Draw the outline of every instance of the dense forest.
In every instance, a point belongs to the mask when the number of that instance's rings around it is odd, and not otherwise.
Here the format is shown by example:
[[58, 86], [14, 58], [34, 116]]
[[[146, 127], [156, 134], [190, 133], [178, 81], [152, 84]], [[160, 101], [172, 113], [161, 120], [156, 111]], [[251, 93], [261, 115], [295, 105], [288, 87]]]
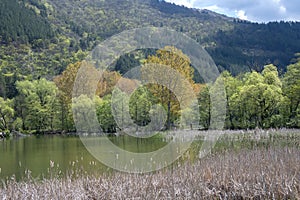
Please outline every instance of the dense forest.
[[[86, 65], [83, 61], [68, 65], [67, 69], [60, 75], [55, 77], [53, 82], [42, 78], [32, 81], [26, 80], [16, 82], [17, 95], [12, 99], [0, 97], [1, 130], [8, 132], [15, 130], [31, 133], [40, 133], [59, 130], [74, 131], [75, 127], [72, 111], [83, 108], [90, 110], [95, 107], [99, 122], [103, 132], [110, 133], [123, 130], [116, 122], [112, 109], [112, 101], [121, 101], [128, 104], [130, 116], [134, 123], [140, 126], [145, 126], [151, 122], [150, 114], [156, 112], [152, 105], [160, 104], [165, 110], [167, 114], [164, 129], [181, 128], [190, 128], [190, 121], [184, 124], [180, 124], [185, 116], [189, 112], [199, 111], [199, 118], [193, 121], [193, 126], [202, 129], [207, 129], [211, 128], [212, 107], [211, 102], [212, 94], [218, 94], [220, 84], [224, 84], [226, 95], [226, 108], [225, 129], [252, 129], [257, 127], [261, 128], [300, 127], [300, 101], [300, 64], [299, 53], [295, 62], [287, 66], [287, 71], [281, 79], [277, 67], [271, 64], [265, 66], [261, 73], [254, 71], [243, 74], [237, 77], [232, 76], [227, 70], [223, 72], [213, 84], [201, 84], [193, 82], [193, 75], [194, 71], [190, 64], [189, 58], [176, 48], [165, 47], [164, 49], [158, 50], [155, 55], [148, 56], [144, 63], [154, 63], [167, 65], [176, 70], [192, 85], [198, 99], [197, 110], [186, 110], [182, 109], [177, 96], [171, 91], [170, 87], [153, 84], [143, 85], [135, 89], [129, 97], [125, 92], [121, 92], [112, 98], [114, 87], [121, 78], [121, 73], [114, 71], [104, 71], [100, 80], [96, 83], [97, 89], [94, 97], [89, 97], [85, 95], [72, 96], [75, 79], [79, 68]], [[123, 83], [129, 91], [137, 85], [134, 79], [123, 78]], [[99, 73], [94, 66], [89, 65], [84, 69], [92, 74]], [[146, 68], [142, 67], [141, 72], [143, 77], [152, 73]], [[84, 130], [89, 131], [88, 122], [81, 125]], [[89, 111], [85, 113], [85, 117], [89, 118]], [[152, 71], [157, 70], [153, 67]]]
[[54, 33], [50, 26], [51, 26], [46, 17], [46, 9], [43, 5], [37, 7], [41, 10], [39, 10], [39, 16], [31, 9], [26, 8], [26, 3], [15, 0], [2, 0], [0, 3], [0, 24], [1, 22], [0, 30], [0, 34], [2, 38], [2, 41], [9, 42], [18, 40], [25, 43], [32, 42], [36, 39], [47, 39], [53, 37]]
[[[227, 114], [225, 128], [238, 129], [261, 127], [261, 128], [280, 127], [299, 127], [299, 55], [294, 55], [300, 51], [300, 22], [272, 22], [265, 24], [252, 23], [227, 17], [207, 10], [191, 9], [162, 1], [154, 0], [114, 0], [110, 1], [88, 0], [80, 1], [68, 0], [64, 1], [58, 0], [2, 0], [0, 4], [0, 113], [1, 117], [0, 130], [8, 132], [12, 130], [18, 130], [24, 132], [42, 132], [62, 130], [71, 131], [75, 129], [71, 111], [71, 91], [78, 68], [84, 59], [95, 46], [107, 38], [122, 31], [144, 26], [167, 27], [186, 34], [201, 44], [211, 55], [222, 74], [219, 78], [225, 82], [227, 97]], [[122, 75], [132, 68], [150, 60], [160, 63], [165, 61], [159, 59], [162, 51], [145, 49], [121, 56], [109, 70], [105, 72], [97, 91], [97, 110], [98, 118], [106, 120], [99, 122], [105, 132], [114, 132], [121, 128], [114, 121], [110, 110], [112, 89]], [[129, 101], [131, 116], [137, 125], [147, 125], [150, 120], [149, 115], [152, 104], [161, 103], [169, 113], [165, 128], [176, 126], [181, 115], [176, 98], [171, 94], [163, 101], [154, 90], [155, 86], [139, 88]], [[209, 91], [215, 86], [201, 84], [201, 75], [189, 74], [189, 78], [195, 87], [195, 91], [198, 95], [200, 117], [198, 126], [204, 129], [208, 128], [210, 119]], [[134, 108], [139, 111], [140, 115], [134, 115]], [[133, 106], [139, 104], [134, 101], [140, 101], [141, 107]], [[186, 69], [193, 70], [189, 64]], [[78, 103], [87, 101], [82, 98]], [[133, 80], [127, 80], [130, 86]]]

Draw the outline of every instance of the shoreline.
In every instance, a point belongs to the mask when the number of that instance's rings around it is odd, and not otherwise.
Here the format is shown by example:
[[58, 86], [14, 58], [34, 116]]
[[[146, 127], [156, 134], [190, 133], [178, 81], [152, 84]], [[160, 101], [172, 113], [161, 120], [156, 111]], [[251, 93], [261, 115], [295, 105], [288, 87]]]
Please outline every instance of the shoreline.
[[[203, 133], [212, 131], [216, 131], [221, 132], [225, 135], [251, 134], [256, 135], [275, 133], [300, 133], [300, 129], [298, 128], [286, 128], [276, 129], [270, 128], [272, 129], [246, 129], [232, 130], [228, 129], [224, 130], [196, 130], [198, 129], [190, 130], [176, 130], [179, 131], [192, 131], [200, 133]], [[11, 137], [16, 138], [24, 137], [37, 136], [74, 136], [79, 137], [81, 133], [79, 133], [75, 131], [64, 131], [59, 130], [55, 131], [42, 131], [30, 133], [24, 133], [17, 131], [12, 131], [11, 133], [7, 134], [3, 132], [0, 132], [0, 139], [6, 139]], [[90, 135], [93, 136], [102, 136], [117, 137], [126, 135], [127, 134], [117, 133], [106, 133], [102, 134], [94, 133]], [[168, 133], [168, 131], [163, 131], [161, 132], [157, 132], [161, 134], [164, 133]], [[175, 130], [170, 130], [171, 133]]]

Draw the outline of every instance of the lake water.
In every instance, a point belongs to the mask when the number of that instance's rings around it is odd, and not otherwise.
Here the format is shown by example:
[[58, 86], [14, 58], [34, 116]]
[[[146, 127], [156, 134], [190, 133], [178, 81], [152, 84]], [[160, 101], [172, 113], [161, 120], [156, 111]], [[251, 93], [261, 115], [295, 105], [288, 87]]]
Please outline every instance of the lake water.
[[[0, 140], [0, 179], [13, 176], [14, 174], [17, 179], [24, 177], [26, 169], [30, 169], [32, 177], [41, 177], [49, 175], [48, 171], [50, 167], [50, 161], [55, 162], [55, 168], [65, 173], [73, 167], [74, 163], [78, 167], [82, 167], [86, 170], [92, 172], [96, 171], [99, 172], [103, 172], [110, 169], [98, 161], [90, 154], [82, 143], [79, 137], [55, 136], [30, 136], [32, 137], [15, 138], [4, 140]], [[115, 137], [109, 138], [112, 142], [122, 148], [132, 152], [150, 152], [158, 149], [167, 144], [162, 139], [157, 137], [145, 139], [129, 137], [130, 136], [122, 136], [120, 137]]]

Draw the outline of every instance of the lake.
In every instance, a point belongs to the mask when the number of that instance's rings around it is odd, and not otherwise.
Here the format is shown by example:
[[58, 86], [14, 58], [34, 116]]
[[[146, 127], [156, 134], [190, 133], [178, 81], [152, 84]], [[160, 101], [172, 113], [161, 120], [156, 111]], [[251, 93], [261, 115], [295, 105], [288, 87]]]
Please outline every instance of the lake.
[[[50, 161], [54, 162], [57, 169], [64, 173], [71, 169], [75, 163], [75, 165], [89, 172], [104, 172], [110, 170], [110, 169], [93, 157], [85, 147], [79, 137], [71, 136], [73, 137], [61, 136], [33, 136], [29, 137], [8, 139], [4, 140], [0, 140], [0, 179], [13, 176], [14, 175], [18, 180], [24, 176], [27, 169], [31, 171], [31, 176], [41, 178], [49, 175], [48, 171], [50, 167]], [[111, 137], [110, 140], [119, 147], [132, 152], [150, 152], [158, 149], [167, 144], [165, 143], [162, 138], [156, 137], [145, 139], [135, 138], [128, 136], [121, 136], [119, 137]]]
[[[79, 137], [71, 136], [64, 136], [57, 135], [53, 136], [34, 136], [19, 138], [12, 138], [4, 140], [0, 140], [0, 180], [14, 175], [18, 181], [25, 176], [25, 171], [30, 170], [33, 177], [41, 178], [49, 176], [50, 161], [55, 162], [55, 171], [61, 171], [63, 175], [70, 170], [81, 169], [90, 173], [96, 173], [111, 172], [112, 169], [103, 164], [91, 155], [84, 145]], [[247, 133], [239, 131], [224, 131], [225, 136], [218, 140], [212, 151], [217, 152], [225, 152], [230, 149], [239, 151], [241, 149], [251, 149], [259, 147], [266, 148], [273, 146], [281, 147], [284, 146], [300, 147], [299, 144], [300, 139], [299, 130], [284, 130], [279, 132], [275, 131], [262, 131], [261, 135], [254, 134], [252, 130]], [[166, 141], [164, 136], [159, 135], [149, 138], [137, 138], [126, 135], [127, 136], [109, 137], [110, 141], [120, 148], [130, 152], [139, 153], [151, 152], [166, 147], [170, 143]], [[187, 159], [193, 162], [199, 158], [199, 153], [204, 140], [200, 137], [193, 142], [187, 152], [183, 157], [182, 161]], [[91, 141], [100, 142], [105, 139], [98, 136], [96, 140], [91, 137]], [[108, 157], [114, 155], [109, 152], [100, 151]], [[175, 152], [178, 149], [170, 149], [171, 152]], [[195, 132], [199, 134], [202, 132]], [[260, 135], [259, 139], [256, 138]], [[213, 133], [207, 133], [211, 135]]]

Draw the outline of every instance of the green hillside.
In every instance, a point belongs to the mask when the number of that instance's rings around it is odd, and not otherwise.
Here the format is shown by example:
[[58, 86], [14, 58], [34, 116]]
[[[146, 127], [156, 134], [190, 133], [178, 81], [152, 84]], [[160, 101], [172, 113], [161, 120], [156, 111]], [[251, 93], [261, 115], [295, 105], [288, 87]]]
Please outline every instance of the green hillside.
[[[0, 5], [0, 20], [1, 24], [0, 29], [1, 40], [0, 55], [0, 96], [14, 97], [14, 93], [10, 88], [14, 80], [33, 79], [44, 77], [50, 79], [54, 76], [59, 74], [65, 69], [67, 65], [83, 59], [92, 48], [105, 39], [124, 30], [145, 26], [168, 27], [188, 35], [203, 45], [212, 56], [220, 70], [228, 70], [235, 75], [252, 70], [262, 71], [264, 64], [274, 63], [278, 68], [280, 72], [285, 72], [287, 66], [296, 53], [300, 51], [300, 23], [276, 22], [265, 24], [252, 23], [231, 18], [206, 10], [191, 9], [162, 1], [154, 0], [42, 0], [26, 0], [22, 1], [12, 0], [1, 0]], [[130, 68], [132, 63], [138, 64], [135, 56], [124, 56], [117, 67], [120, 72], [124, 72]]]
[[[43, 39], [50, 38], [54, 35], [49, 22], [45, 17], [45, 7], [40, 6], [39, 15], [34, 11], [33, 6], [29, 8], [25, 6], [30, 4], [22, 1], [20, 2], [16, 0], [1, 0], [0, 5], [0, 34], [4, 41], [11, 41], [20, 40], [23, 42], [31, 42], [36, 39]], [[33, 0], [29, 1], [33, 3]]]
[[168, 27], [187, 34], [200, 43], [206, 48], [215, 60], [221, 70], [226, 69], [235, 74], [253, 69], [261, 71], [264, 64], [274, 63], [283, 71], [285, 71], [285, 67], [300, 49], [300, 23], [278, 22], [274, 22], [266, 24], [251, 23], [244, 21], [237, 20], [206, 10], [201, 10], [191, 9], [162, 1], [154, 0], [125, 0], [103, 1], [98, 0], [70, 1], [48, 0], [49, 4], [53, 5], [58, 24], [64, 28], [62, 31], [66, 34], [79, 37], [80, 47], [85, 50], [94, 46], [94, 44], [110, 36], [125, 30], [145, 26]]

